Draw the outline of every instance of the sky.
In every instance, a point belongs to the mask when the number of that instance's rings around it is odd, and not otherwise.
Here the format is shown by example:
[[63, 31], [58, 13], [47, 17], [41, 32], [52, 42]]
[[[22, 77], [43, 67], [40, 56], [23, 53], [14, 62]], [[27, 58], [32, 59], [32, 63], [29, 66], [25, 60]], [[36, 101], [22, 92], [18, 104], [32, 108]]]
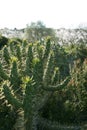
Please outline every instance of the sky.
[[18, 28], [18, 29], [25, 28], [27, 24], [29, 24], [32, 22], [36, 22], [39, 20], [43, 22], [46, 26], [47, 27], [51, 27], [56, 29], [59, 28], [64, 28], [62, 27], [69, 28], [74, 28], [82, 24], [87, 24], [87, 0], [0, 0], [0, 28], [4, 28], [6, 27], [11, 29]]

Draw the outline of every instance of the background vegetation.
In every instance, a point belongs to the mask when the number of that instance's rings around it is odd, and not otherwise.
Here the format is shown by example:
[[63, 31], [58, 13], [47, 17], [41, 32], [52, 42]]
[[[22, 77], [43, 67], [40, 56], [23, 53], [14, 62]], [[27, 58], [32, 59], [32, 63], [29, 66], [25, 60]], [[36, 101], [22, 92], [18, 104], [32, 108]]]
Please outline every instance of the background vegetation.
[[[0, 130], [31, 130], [72, 130], [79, 129], [77, 130], [87, 129], [87, 44], [82, 41], [77, 44], [73, 41], [70, 45], [70, 43], [60, 45], [58, 42], [58, 38], [55, 34], [54, 30], [45, 28], [45, 27], [42, 23], [38, 22], [39, 23], [32, 23], [31, 26], [26, 29], [26, 40], [16, 38], [14, 39], [9, 39], [2, 36], [1, 35], [0, 46], [0, 86]], [[52, 36], [47, 38], [46, 36]]]

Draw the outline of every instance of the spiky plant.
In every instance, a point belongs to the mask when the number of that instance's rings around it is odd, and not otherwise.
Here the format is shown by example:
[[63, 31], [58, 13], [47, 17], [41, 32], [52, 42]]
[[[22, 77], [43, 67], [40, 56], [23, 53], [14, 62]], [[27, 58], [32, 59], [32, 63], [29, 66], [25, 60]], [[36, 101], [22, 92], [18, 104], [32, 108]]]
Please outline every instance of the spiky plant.
[[[53, 66], [54, 58], [54, 52], [53, 52], [51, 43], [50, 39], [47, 39], [44, 44], [45, 45], [41, 45], [41, 43], [37, 43], [27, 45], [25, 49], [20, 48], [19, 50], [20, 46], [19, 47], [18, 45], [16, 50], [16, 44], [15, 47], [10, 45], [10, 49], [7, 48], [5, 49], [9, 51], [10, 56], [8, 61], [7, 59], [9, 70], [10, 68], [9, 74], [6, 74], [6, 70], [7, 71], [4, 66], [2, 68], [2, 64], [5, 63], [0, 64], [0, 76], [3, 82], [6, 81], [3, 86], [3, 91], [5, 96], [9, 103], [10, 104], [17, 110], [21, 108], [23, 109], [24, 113], [25, 130], [37, 130], [37, 127], [39, 115], [39, 111], [46, 103], [52, 92], [57, 91], [60, 89], [62, 89], [67, 85], [69, 78], [69, 77], [59, 84], [59, 83], [58, 79], [56, 79], [57, 73], [58, 75], [58, 70], [54, 64]], [[22, 50], [24, 51], [25, 50], [25, 55], [22, 54]], [[20, 67], [20, 59], [22, 64]], [[15, 48], [13, 50], [12, 46], [13, 47]], [[6, 58], [3, 59], [6, 60]]]

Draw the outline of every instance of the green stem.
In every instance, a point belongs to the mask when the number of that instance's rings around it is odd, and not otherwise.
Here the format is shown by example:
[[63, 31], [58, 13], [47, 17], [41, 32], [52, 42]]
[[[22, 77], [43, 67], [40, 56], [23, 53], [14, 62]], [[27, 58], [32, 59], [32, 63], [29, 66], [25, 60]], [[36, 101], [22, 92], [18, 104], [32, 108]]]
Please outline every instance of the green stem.
[[66, 86], [70, 79], [70, 77], [67, 77], [63, 82], [54, 86], [52, 85], [53, 86], [49, 85], [47, 88], [47, 86], [43, 86], [42, 88], [47, 91], [57, 91], [64, 88]]
[[18, 109], [22, 107], [22, 103], [16, 98], [15, 98], [6, 84], [3, 86], [3, 90], [6, 98], [10, 104], [14, 106], [14, 107]]

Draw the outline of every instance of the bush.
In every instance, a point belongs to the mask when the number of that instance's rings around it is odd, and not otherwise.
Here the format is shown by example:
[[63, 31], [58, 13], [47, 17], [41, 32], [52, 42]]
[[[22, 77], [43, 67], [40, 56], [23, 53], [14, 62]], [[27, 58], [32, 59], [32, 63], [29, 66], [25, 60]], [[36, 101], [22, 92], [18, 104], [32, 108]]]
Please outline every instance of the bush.
[[9, 39], [5, 37], [0, 35], [0, 49], [5, 45], [7, 45]]

